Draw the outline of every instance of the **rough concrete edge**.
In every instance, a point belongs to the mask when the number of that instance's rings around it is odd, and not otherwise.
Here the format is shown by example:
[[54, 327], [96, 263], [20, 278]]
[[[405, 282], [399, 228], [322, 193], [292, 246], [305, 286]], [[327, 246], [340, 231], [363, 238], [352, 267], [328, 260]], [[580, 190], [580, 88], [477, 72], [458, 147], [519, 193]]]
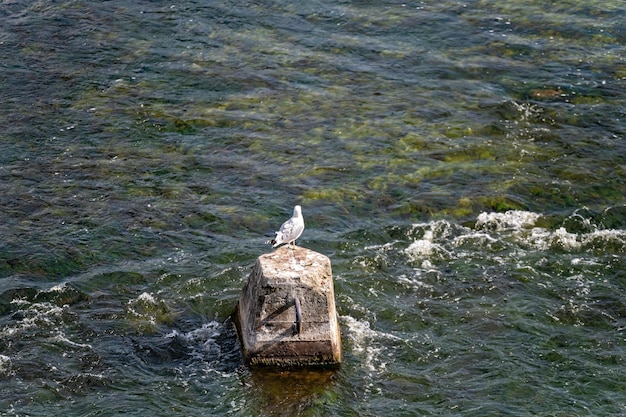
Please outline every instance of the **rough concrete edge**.
[[278, 359], [274, 358], [268, 358], [258, 357], [251, 354], [243, 339], [240, 317], [240, 305], [238, 301], [231, 316], [232, 322], [235, 328], [244, 362], [247, 366], [256, 367], [264, 367], [285, 369], [294, 368], [320, 368], [331, 369], [340, 368], [342, 361], [341, 336], [340, 329], [337, 316], [335, 319], [337, 326], [337, 341], [338, 347], [336, 355], [332, 355], [332, 359], [320, 360], [314, 362], [301, 360], [296, 357], [290, 357]]
[[[240, 347], [245, 364], [249, 366], [287, 368], [299, 368], [303, 367], [320, 368], [327, 368], [331, 369], [340, 367], [343, 357], [341, 338], [341, 331], [338, 314], [336, 308], [334, 285], [334, 279], [332, 271], [332, 262], [326, 255], [320, 254], [326, 258], [330, 272], [329, 278], [331, 282], [330, 289], [334, 316], [334, 320], [329, 317], [330, 330], [336, 332], [336, 343], [331, 343], [333, 355], [331, 359], [327, 360], [322, 360], [312, 363], [310, 361], [301, 363], [297, 358], [279, 359], [274, 360], [270, 358], [255, 360], [256, 355], [251, 354], [250, 350], [243, 333], [243, 325], [241, 317], [241, 296], [248, 288], [250, 284], [250, 277], [252, 277], [260, 263], [259, 259], [262, 255], [257, 258], [253, 267], [243, 287], [233, 312], [231, 315], [232, 322], [235, 327]], [[316, 252], [306, 248], [301, 248], [307, 251]]]

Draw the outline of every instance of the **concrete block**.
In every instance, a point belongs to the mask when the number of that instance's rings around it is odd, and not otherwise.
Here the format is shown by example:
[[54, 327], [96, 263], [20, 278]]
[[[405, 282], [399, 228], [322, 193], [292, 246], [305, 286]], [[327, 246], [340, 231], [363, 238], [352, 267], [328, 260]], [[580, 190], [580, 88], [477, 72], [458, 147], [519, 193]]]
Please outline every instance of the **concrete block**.
[[293, 247], [285, 245], [272, 252], [259, 257], [241, 293], [235, 313], [235, 323], [245, 362], [252, 365], [293, 366], [326, 365], [338, 365], [341, 360], [340, 330], [335, 305], [333, 280], [330, 259], [324, 255], [298, 246]]

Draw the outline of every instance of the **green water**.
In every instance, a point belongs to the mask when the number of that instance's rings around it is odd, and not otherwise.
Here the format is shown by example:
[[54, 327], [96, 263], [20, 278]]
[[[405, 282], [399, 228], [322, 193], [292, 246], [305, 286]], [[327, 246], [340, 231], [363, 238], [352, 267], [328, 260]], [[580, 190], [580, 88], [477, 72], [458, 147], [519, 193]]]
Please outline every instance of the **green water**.
[[[474, 1], [370, 2], [366, 1], [258, 2], [32, 2], [19, 0], [0, 3], [0, 210], [0, 416], [206, 415], [235, 416], [458, 416], [612, 416], [626, 414], [626, 139], [626, 5], [621, 1]], [[256, 257], [271, 250], [262, 243], [290, 214], [294, 204], [301, 204], [307, 227], [299, 244], [331, 257], [345, 360], [337, 371], [258, 371], [244, 367], [229, 317]]]

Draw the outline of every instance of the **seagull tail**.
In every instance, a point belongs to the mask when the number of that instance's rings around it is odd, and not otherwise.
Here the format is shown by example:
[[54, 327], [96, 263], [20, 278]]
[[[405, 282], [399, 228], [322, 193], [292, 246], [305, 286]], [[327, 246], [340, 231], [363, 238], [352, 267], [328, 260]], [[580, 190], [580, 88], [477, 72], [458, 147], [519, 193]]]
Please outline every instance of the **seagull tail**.
[[274, 247], [276, 247], [282, 243], [282, 236], [278, 236], [281, 234], [278, 232], [276, 232], [274, 238], [267, 241], [266, 244], [270, 244]]
[[282, 233], [276, 231], [275, 236], [273, 239], [267, 241], [266, 244], [270, 244], [274, 247], [276, 247], [283, 243], [284, 243], [282, 237]]

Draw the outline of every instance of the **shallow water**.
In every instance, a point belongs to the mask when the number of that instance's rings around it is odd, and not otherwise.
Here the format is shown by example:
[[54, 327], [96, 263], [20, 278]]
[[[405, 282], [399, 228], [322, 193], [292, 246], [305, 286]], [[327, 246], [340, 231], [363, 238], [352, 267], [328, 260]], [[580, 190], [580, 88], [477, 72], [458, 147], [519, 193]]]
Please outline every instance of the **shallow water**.
[[[0, 262], [0, 415], [307, 415], [311, 416], [448, 415], [625, 415], [626, 302], [626, 122], [625, 7], [622, 1], [496, 2], [280, 2], [30, 2], [17, 0], [0, 3], [0, 178], [1, 231]], [[269, 250], [264, 237], [288, 217], [294, 204], [302, 204], [307, 227], [299, 244], [328, 255], [332, 260], [345, 361], [337, 371], [254, 371], [243, 366], [229, 317], [256, 257]]]

